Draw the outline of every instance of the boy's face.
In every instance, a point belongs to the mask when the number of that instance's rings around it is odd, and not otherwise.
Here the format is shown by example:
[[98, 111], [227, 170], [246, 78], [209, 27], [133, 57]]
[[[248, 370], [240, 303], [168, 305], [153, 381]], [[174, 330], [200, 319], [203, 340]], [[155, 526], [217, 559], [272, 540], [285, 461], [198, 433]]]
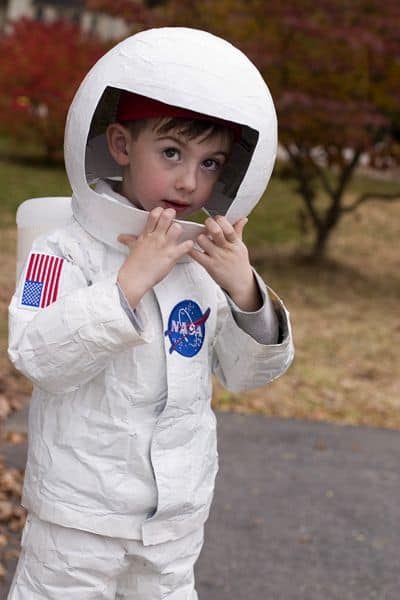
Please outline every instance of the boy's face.
[[207, 133], [190, 140], [174, 129], [166, 133], [161, 133], [154, 128], [155, 120], [150, 119], [135, 137], [127, 128], [120, 125], [113, 125], [125, 130], [125, 156], [123, 170], [122, 194], [135, 205], [147, 211], [159, 206], [166, 208], [175, 208], [178, 218], [190, 215], [204, 206], [211, 195], [214, 186], [229, 155], [231, 147], [231, 141], [228, 133], [216, 133], [207, 137]]

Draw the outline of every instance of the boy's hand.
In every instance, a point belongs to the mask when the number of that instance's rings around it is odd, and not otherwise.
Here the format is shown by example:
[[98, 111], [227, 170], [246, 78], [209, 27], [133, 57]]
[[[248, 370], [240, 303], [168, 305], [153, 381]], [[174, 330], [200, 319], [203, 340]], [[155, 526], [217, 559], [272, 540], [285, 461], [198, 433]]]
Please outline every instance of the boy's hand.
[[132, 308], [135, 308], [144, 294], [167, 275], [179, 259], [193, 248], [193, 242], [189, 240], [179, 243], [182, 228], [180, 224], [173, 222], [175, 215], [175, 210], [158, 207], [151, 211], [143, 231], [139, 236], [124, 234], [119, 235], [118, 241], [130, 248], [130, 253], [120, 268], [117, 280]]
[[243, 217], [233, 225], [223, 216], [217, 216], [213, 218], [209, 218], [204, 222], [208, 235], [202, 234], [198, 236], [197, 243], [204, 252], [194, 249], [189, 252], [190, 256], [204, 267], [215, 281], [227, 292], [238, 307], [245, 311], [256, 311], [262, 306], [262, 299], [250, 265], [248, 250], [242, 239], [242, 233], [248, 219]]

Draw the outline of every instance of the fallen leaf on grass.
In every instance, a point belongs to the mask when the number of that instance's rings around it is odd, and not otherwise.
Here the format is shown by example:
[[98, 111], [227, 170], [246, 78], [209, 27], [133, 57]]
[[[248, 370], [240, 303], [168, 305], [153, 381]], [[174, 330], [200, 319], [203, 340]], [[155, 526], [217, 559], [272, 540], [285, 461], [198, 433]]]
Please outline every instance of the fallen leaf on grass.
[[20, 531], [24, 527], [26, 519], [26, 512], [24, 508], [20, 506], [15, 506], [13, 509], [13, 513], [8, 525], [10, 530], [14, 532]]
[[17, 397], [11, 397], [9, 400], [9, 404], [12, 410], [16, 412], [22, 410], [24, 406], [25, 403], [24, 402], [21, 398]]
[[0, 490], [15, 496], [20, 497], [22, 492], [23, 477], [21, 473], [18, 469], [13, 468], [7, 469], [0, 473]]
[[17, 445], [22, 444], [26, 442], [27, 436], [25, 432], [11, 431], [7, 431], [4, 436], [4, 440], [5, 442]]
[[25, 524], [26, 518], [26, 510], [19, 504], [22, 489], [23, 473], [17, 469], [7, 467], [3, 458], [0, 457], [0, 562], [0, 580], [4, 578], [7, 572], [6, 567], [8, 561], [17, 558], [19, 554], [19, 550], [14, 547], [19, 535]]
[[10, 407], [9, 402], [6, 397], [2, 394], [0, 396], [0, 421], [6, 419], [9, 415], [11, 411]]
[[13, 506], [12, 502], [8, 501], [0, 501], [0, 522], [3, 521], [7, 521], [12, 517], [13, 511]]
[[18, 559], [20, 552], [18, 549], [12, 549], [4, 552], [4, 557], [3, 557], [5, 561], [13, 560], [14, 559]]

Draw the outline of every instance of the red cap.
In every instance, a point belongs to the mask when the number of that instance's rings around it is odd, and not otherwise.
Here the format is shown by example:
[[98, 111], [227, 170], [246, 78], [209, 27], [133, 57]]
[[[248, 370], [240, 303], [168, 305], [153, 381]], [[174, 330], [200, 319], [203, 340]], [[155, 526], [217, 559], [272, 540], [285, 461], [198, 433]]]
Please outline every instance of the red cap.
[[169, 117], [175, 117], [196, 120], [204, 120], [224, 126], [232, 130], [236, 142], [241, 139], [241, 126], [230, 121], [199, 113], [180, 107], [167, 104], [151, 98], [134, 93], [128, 92], [123, 90], [120, 96], [116, 116], [117, 122], [131, 121], [148, 118]]

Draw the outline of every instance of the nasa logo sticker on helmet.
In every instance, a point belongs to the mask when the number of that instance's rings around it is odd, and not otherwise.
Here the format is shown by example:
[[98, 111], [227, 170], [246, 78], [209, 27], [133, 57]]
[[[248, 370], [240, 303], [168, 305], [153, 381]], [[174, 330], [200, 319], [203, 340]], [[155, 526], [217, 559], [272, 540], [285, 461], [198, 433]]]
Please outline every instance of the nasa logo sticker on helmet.
[[168, 336], [171, 343], [169, 350], [170, 355], [175, 351], [181, 355], [187, 357], [194, 357], [201, 349], [204, 341], [205, 333], [205, 324], [210, 314], [210, 307], [203, 313], [199, 305], [194, 300], [186, 299], [175, 305], [170, 314], [168, 321], [168, 328], [165, 332], [165, 336]]

